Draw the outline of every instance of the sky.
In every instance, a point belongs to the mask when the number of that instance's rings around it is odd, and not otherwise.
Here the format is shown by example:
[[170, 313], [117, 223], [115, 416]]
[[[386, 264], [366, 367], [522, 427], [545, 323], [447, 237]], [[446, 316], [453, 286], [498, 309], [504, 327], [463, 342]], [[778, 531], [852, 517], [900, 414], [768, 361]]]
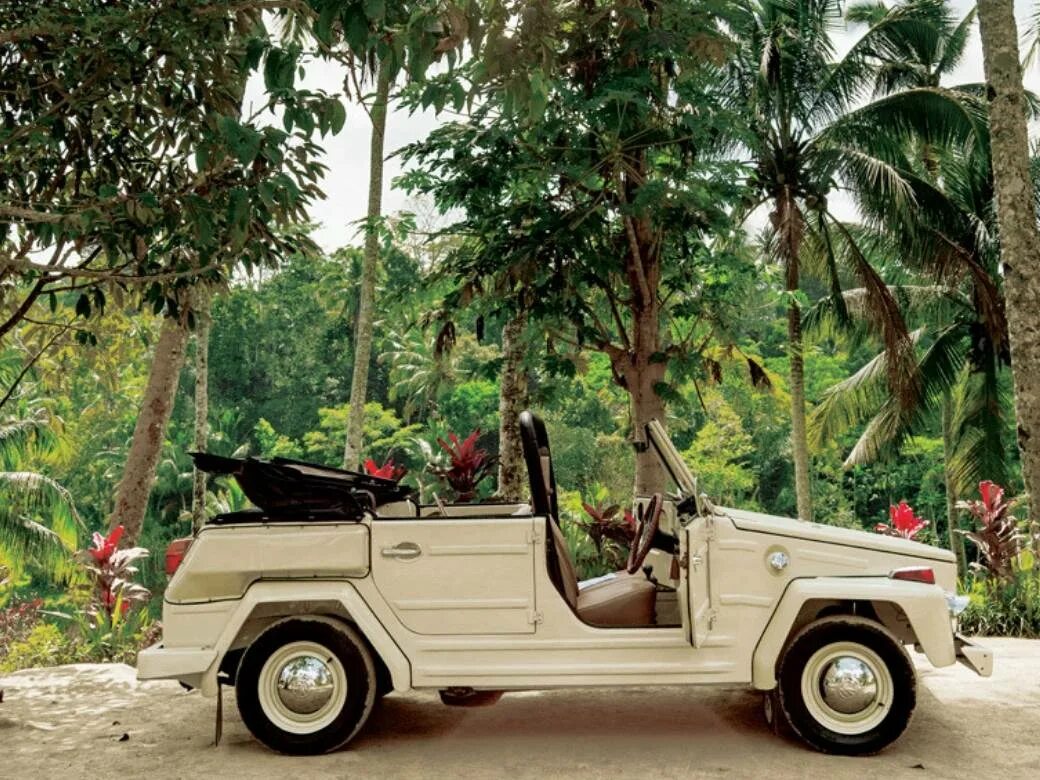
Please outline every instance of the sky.
[[[347, 103], [347, 123], [338, 135], [325, 137], [320, 143], [327, 150], [324, 162], [329, 168], [322, 183], [326, 198], [313, 204], [310, 209], [312, 220], [319, 225], [313, 237], [325, 251], [360, 242], [357, 224], [365, 215], [368, 185], [370, 124], [364, 109], [355, 103]], [[387, 214], [414, 209], [416, 205], [407, 194], [392, 187], [391, 183], [402, 171], [400, 163], [393, 153], [405, 145], [423, 138], [442, 121], [450, 121], [450, 117], [436, 115], [431, 111], [410, 113], [394, 110], [387, 119], [386, 144], [387, 159], [384, 170], [383, 213]], [[344, 70], [330, 63], [315, 62], [308, 65], [303, 84], [310, 88], [321, 88], [331, 94], [342, 92]], [[962, 62], [948, 84], [979, 82], [983, 80], [982, 52], [976, 25]], [[846, 51], [859, 36], [861, 28], [836, 30], [835, 41], [839, 53]], [[1020, 32], [1037, 7], [1037, 0], [1015, 0]], [[263, 81], [256, 76], [247, 87], [246, 104], [263, 102]], [[855, 219], [853, 204], [839, 195], [832, 203], [837, 215], [844, 219]], [[1040, 94], [1040, 65], [1034, 64], [1025, 75], [1025, 86]], [[961, 18], [975, 4], [969, 0], [954, 0], [951, 4]]]

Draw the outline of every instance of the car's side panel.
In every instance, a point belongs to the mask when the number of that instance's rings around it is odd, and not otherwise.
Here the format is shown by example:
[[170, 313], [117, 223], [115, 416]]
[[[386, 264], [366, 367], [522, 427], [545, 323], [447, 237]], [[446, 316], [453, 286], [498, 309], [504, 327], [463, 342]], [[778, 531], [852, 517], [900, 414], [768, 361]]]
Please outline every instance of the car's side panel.
[[954, 640], [944, 594], [940, 586], [894, 580], [883, 577], [848, 578], [821, 577], [794, 581], [790, 584], [756, 647], [753, 660], [752, 681], [754, 687], [765, 690], [775, 687], [777, 662], [804, 603], [815, 600], [825, 601], [842, 600], [897, 605], [906, 616], [920, 645], [933, 666], [939, 667], [953, 664], [956, 659]]
[[168, 585], [164, 599], [172, 604], [239, 598], [252, 583], [261, 579], [335, 577], [364, 577], [369, 571], [369, 528], [363, 523], [273, 523], [267, 524], [227, 526], [214, 525], [204, 526], [192, 544], [185, 559]]
[[[866, 599], [872, 585], [888, 585], [888, 571], [908, 564], [908, 558], [883, 551], [852, 549], [815, 540], [784, 538], [737, 529], [725, 515], [715, 516], [711, 566], [713, 602], [718, 605], [714, 626], [698, 649], [691, 647], [681, 628], [596, 628], [580, 621], [558, 593], [547, 573], [543, 519], [534, 554], [536, 629], [534, 633], [502, 634], [425, 635], [407, 628], [370, 578], [355, 582], [359, 592], [411, 661], [414, 687], [469, 686], [488, 689], [543, 688], [590, 685], [624, 685], [752, 682], [752, 656], [786, 589], [797, 579], [831, 577], [829, 587], [862, 581], [858, 590], [833, 589], [831, 598], [841, 598], [845, 591]], [[946, 635], [951, 635], [945, 603], [933, 602], [923, 605], [920, 617], [925, 633], [938, 632], [938, 624], [946, 620]], [[769, 564], [771, 552], [783, 552], [790, 563], [778, 571]], [[482, 539], [481, 524], [490, 527], [501, 519], [489, 519], [470, 528], [471, 539]], [[945, 652], [931, 644], [930, 654], [937, 663], [945, 663]], [[425, 521], [436, 527], [442, 520], [431, 518]]]
[[534, 545], [534, 518], [505, 516], [493, 519], [377, 519], [372, 522], [372, 578], [381, 596], [407, 630], [423, 635], [454, 635], [531, 633], [535, 632]]

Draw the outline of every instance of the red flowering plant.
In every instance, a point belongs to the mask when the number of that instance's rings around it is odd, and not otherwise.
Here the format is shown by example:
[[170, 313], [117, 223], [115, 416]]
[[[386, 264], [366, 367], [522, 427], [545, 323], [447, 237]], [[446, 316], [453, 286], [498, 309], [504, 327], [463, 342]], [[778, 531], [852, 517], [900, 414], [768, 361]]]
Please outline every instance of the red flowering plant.
[[387, 458], [383, 465], [379, 466], [370, 458], [365, 460], [364, 467], [366, 474], [379, 478], [390, 480], [398, 483], [407, 473], [407, 468], [402, 465], [395, 464], [391, 458]]
[[477, 444], [481, 431], [478, 427], [462, 441], [454, 432], [448, 433], [448, 442], [438, 436], [437, 443], [448, 455], [449, 461], [448, 466], [430, 465], [430, 471], [448, 484], [456, 494], [456, 502], [463, 503], [471, 501], [476, 497], [479, 484], [491, 474], [499, 458]]
[[626, 557], [625, 548], [631, 545], [636, 526], [636, 519], [628, 509], [622, 514], [618, 504], [608, 504], [604, 501], [593, 504], [583, 501], [581, 506], [588, 518], [578, 523], [593, 542], [599, 557], [614, 568], [619, 568]]
[[93, 533], [91, 546], [76, 555], [88, 575], [86, 606], [69, 617], [82, 642], [82, 655], [86, 661], [132, 661], [140, 647], [148, 642], [157, 626], [142, 607], [151, 595], [147, 589], [133, 580], [139, 569], [134, 563], [150, 554], [148, 550], [140, 547], [120, 548], [119, 544], [125, 532], [123, 525], [118, 525], [106, 535], [97, 532]]
[[1017, 518], [1010, 514], [1016, 499], [1004, 500], [1005, 490], [994, 482], [987, 480], [979, 483], [980, 500], [958, 501], [958, 508], [968, 510], [977, 526], [973, 531], [957, 531], [971, 540], [977, 546], [982, 557], [982, 564], [972, 562], [971, 567], [978, 571], [985, 571], [999, 579], [1010, 581], [1014, 576], [1014, 563], [1022, 549], [1025, 536], [1021, 531]]
[[874, 527], [875, 532], [886, 535], [899, 537], [913, 541], [915, 535], [928, 525], [928, 521], [915, 516], [913, 509], [906, 501], [900, 501], [899, 505], [891, 505], [889, 510], [890, 518], [890, 523], [879, 523]]
[[96, 532], [92, 536], [92, 546], [78, 554], [78, 558], [90, 575], [92, 591], [90, 604], [86, 611], [105, 616], [110, 623], [114, 615], [124, 615], [136, 605], [145, 603], [150, 595], [149, 590], [131, 580], [138, 570], [134, 563], [149, 554], [147, 549], [139, 547], [120, 549], [118, 545], [126, 530], [119, 524], [106, 535]]

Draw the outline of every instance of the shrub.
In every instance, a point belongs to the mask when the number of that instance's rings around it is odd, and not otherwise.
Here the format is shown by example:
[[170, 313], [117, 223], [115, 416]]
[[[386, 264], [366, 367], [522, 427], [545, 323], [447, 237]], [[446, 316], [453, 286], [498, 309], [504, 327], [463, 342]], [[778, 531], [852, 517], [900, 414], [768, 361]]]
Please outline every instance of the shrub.
[[958, 507], [969, 511], [977, 526], [973, 531], [957, 531], [970, 539], [977, 547], [982, 557], [982, 565], [973, 562], [971, 567], [1008, 582], [1013, 578], [1016, 560], [1023, 547], [1025, 536], [1020, 529], [1018, 521], [1010, 512], [1016, 502], [1012, 500], [1004, 501], [1004, 489], [989, 480], [979, 483], [981, 500], [960, 501]]
[[476, 496], [479, 485], [482, 481], [491, 475], [498, 458], [476, 444], [481, 432], [477, 427], [463, 441], [453, 432], [448, 434], [448, 441], [438, 437], [437, 443], [449, 457], [449, 466], [430, 465], [430, 470], [448, 484], [456, 494], [456, 501], [462, 503], [472, 501]]
[[1034, 569], [1018, 569], [1007, 579], [1003, 580], [981, 577], [975, 579], [969, 591], [970, 603], [960, 618], [960, 631], [970, 634], [1040, 638], [1040, 577]]
[[43, 605], [42, 599], [36, 599], [16, 603], [0, 610], [0, 664], [10, 651], [11, 646], [24, 640], [39, 621], [40, 610]]
[[608, 505], [604, 500], [594, 504], [582, 502], [582, 506], [587, 518], [578, 522], [579, 526], [584, 530], [593, 543], [598, 557], [609, 570], [620, 569], [627, 557], [627, 549], [631, 544], [636, 524], [635, 519], [630, 511], [626, 510], [622, 513], [619, 504]]
[[64, 632], [57, 626], [51, 623], [39, 622], [29, 632], [24, 639], [15, 642], [10, 646], [6, 655], [0, 662], [0, 672], [7, 673], [27, 668], [73, 663], [81, 660], [80, 647], [79, 643]]

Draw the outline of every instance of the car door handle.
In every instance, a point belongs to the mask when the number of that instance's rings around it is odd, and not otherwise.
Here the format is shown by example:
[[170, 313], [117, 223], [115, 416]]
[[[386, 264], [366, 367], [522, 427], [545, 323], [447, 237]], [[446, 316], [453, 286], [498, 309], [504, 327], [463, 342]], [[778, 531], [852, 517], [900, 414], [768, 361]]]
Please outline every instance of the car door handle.
[[401, 560], [410, 560], [419, 557], [422, 553], [420, 546], [412, 542], [403, 542], [395, 546], [382, 548], [381, 553], [383, 557], [400, 559]]

